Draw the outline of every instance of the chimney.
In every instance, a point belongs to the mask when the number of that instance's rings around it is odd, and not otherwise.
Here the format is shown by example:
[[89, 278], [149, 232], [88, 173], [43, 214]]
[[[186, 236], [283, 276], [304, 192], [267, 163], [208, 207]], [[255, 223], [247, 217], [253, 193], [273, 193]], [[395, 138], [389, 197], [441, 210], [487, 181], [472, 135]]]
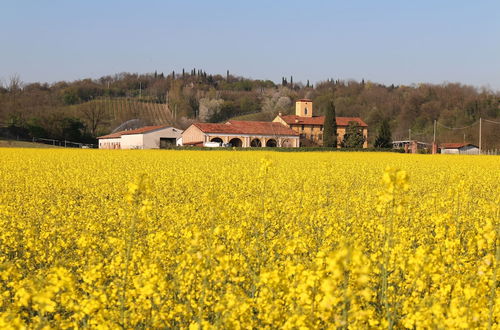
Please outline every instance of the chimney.
[[300, 121], [297, 119], [295, 119], [295, 123], [298, 123]]

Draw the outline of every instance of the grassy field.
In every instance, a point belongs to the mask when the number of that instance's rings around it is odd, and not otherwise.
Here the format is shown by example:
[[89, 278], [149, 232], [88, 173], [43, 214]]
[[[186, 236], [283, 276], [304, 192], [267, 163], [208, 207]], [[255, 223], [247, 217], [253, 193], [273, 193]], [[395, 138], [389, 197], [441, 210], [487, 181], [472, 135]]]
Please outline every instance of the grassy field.
[[61, 328], [80, 327], [127, 328], [288, 328], [498, 328], [500, 309], [499, 264], [500, 156], [479, 156], [415, 155], [386, 153], [303, 153], [235, 151], [231, 152], [21, 149], [0, 149], [0, 328]]

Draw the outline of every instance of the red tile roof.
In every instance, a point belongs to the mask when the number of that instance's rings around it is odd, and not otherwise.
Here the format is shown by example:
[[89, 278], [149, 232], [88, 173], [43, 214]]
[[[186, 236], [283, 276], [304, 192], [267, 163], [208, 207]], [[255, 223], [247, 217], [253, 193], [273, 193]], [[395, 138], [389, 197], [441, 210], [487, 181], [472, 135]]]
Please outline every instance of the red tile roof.
[[152, 131], [158, 130], [158, 129], [170, 127], [171, 126], [165, 125], [159, 125], [155, 126], [145, 126], [137, 129], [125, 131], [121, 134], [124, 135], [139, 134], [146, 133]]
[[446, 149], [457, 149], [461, 148], [465, 146], [473, 146], [478, 147], [474, 145], [469, 143], [444, 143], [440, 145], [441, 148]]
[[137, 129], [131, 130], [126, 130], [118, 132], [103, 136], [97, 138], [99, 139], [103, 139], [118, 138], [122, 136], [123, 135], [140, 134], [145, 133], [156, 130], [162, 128], [171, 127], [167, 125], [158, 125], [156, 126], [145, 126]]
[[[280, 116], [287, 124], [291, 125], [295, 124], [296, 125], [324, 125], [325, 116], [303, 117], [295, 115]], [[361, 118], [357, 117], [336, 117], [336, 122], [338, 126], [348, 126], [350, 122], [356, 122], [362, 127], [369, 127]]]
[[276, 122], [243, 121], [235, 121], [231, 120], [224, 124], [206, 123], [197, 123], [193, 124], [203, 132], [206, 133], [234, 134], [257, 135], [280, 135], [297, 136], [299, 134], [290, 128], [280, 123]]
[[122, 130], [122, 132], [118, 132], [110, 134], [104, 136], [96, 137], [99, 139], [108, 139], [117, 138], [121, 137], [121, 136], [123, 132]]
[[299, 99], [295, 102], [312, 102], [312, 100], [310, 99], [303, 98], [305, 99]]

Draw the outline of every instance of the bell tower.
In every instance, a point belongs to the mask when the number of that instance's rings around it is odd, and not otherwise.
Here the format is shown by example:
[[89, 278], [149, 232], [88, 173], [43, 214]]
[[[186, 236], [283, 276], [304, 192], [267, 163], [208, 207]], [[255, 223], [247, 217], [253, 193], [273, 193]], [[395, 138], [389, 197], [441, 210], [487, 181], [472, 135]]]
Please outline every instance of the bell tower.
[[296, 115], [302, 117], [312, 117], [313, 115], [313, 105], [312, 100], [308, 99], [300, 99], [296, 101]]

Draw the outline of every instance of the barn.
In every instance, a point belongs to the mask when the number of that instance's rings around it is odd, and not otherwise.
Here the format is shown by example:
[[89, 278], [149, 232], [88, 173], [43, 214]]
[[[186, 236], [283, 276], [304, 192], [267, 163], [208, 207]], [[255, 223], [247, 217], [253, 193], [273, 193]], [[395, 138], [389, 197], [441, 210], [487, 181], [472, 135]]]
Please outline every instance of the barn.
[[176, 146], [178, 138], [181, 138], [182, 130], [169, 126], [146, 126], [136, 129], [122, 131], [99, 137], [98, 137], [100, 149], [152, 149], [167, 148], [172, 146]]
[[478, 146], [472, 144], [466, 143], [443, 143], [445, 144], [441, 144], [440, 148], [441, 150], [441, 154], [471, 154], [475, 155], [479, 154], [479, 150]]

